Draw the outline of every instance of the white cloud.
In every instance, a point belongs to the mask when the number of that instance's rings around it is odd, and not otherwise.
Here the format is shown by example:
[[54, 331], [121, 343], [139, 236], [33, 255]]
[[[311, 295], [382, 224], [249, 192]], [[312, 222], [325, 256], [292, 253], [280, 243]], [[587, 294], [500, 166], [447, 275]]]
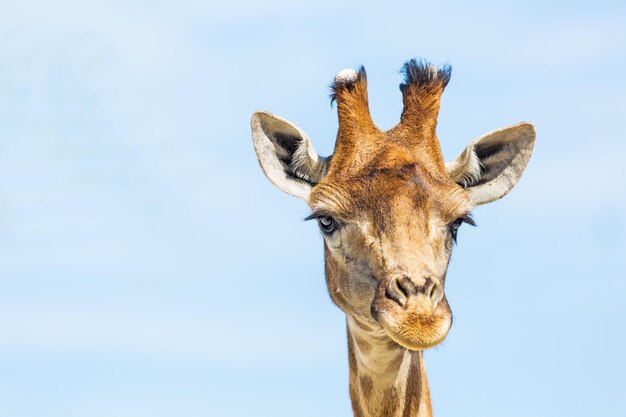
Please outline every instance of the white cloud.
[[63, 42], [71, 43], [78, 37], [95, 36], [111, 46], [120, 60], [124, 62], [127, 69], [137, 73], [149, 71], [162, 72], [164, 67], [186, 67], [193, 55], [189, 42], [184, 41], [180, 28], [167, 18], [167, 14], [152, 13], [149, 9], [136, 7], [133, 3], [93, 1], [87, 2], [73, 1], [58, 3], [31, 1], [3, 3], [3, 12], [0, 18], [0, 24], [6, 37], [10, 34], [20, 42], [29, 41], [49, 46], [47, 52], [56, 53], [49, 50], [50, 46], [64, 48]]
[[[295, 323], [289, 316], [271, 317], [258, 312], [251, 312], [247, 317], [234, 317], [231, 312], [217, 313], [213, 316], [191, 317], [178, 317], [166, 316], [161, 312], [149, 317], [132, 312], [90, 311], [48, 311], [37, 313], [24, 313], [4, 310], [0, 316], [0, 343], [4, 349], [18, 348], [71, 349], [126, 351], [190, 357], [218, 361], [240, 360], [247, 357], [254, 346], [255, 356], [250, 361], [290, 361], [299, 359], [298, 346], [307, 346], [308, 356], [323, 359], [337, 356], [337, 347], [333, 340], [342, 341], [343, 322], [339, 320], [317, 324], [309, 321]], [[332, 333], [337, 333], [336, 339], [328, 336]]]
[[593, 150], [583, 153], [564, 153], [558, 156], [545, 156], [537, 155], [537, 148], [534, 157], [538, 160], [532, 160], [522, 178], [523, 192], [516, 191], [514, 195], [516, 200], [515, 209], [528, 213], [542, 213], [560, 211], [569, 215], [577, 213], [588, 213], [600, 207], [617, 207], [626, 215], [626, 193], [624, 189], [623, 182], [626, 175], [626, 166], [623, 161], [624, 150], [615, 149], [612, 153], [605, 149]]
[[543, 73], [566, 69], [576, 69], [587, 68], [588, 76], [602, 78], [609, 75], [609, 63], [625, 58], [614, 52], [626, 48], [626, 27], [622, 16], [617, 15], [609, 18], [596, 19], [585, 17], [571, 18], [538, 27], [534, 30], [526, 32], [517, 48], [510, 49], [508, 54], [513, 61], [517, 60], [526, 68], [535, 67], [537, 72]]

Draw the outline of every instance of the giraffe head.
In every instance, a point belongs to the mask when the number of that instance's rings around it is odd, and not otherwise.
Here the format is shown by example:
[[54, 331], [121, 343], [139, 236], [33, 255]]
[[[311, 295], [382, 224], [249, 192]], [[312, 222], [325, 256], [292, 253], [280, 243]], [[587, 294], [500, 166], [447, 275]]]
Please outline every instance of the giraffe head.
[[317, 221], [324, 237], [326, 281], [331, 298], [345, 313], [377, 328], [398, 344], [412, 350], [420, 350], [436, 345], [446, 337], [452, 322], [452, 313], [444, 292], [447, 267], [459, 227], [464, 223], [474, 224], [470, 212], [474, 207], [502, 198], [517, 183], [531, 155], [536, 132], [531, 124], [523, 123], [493, 131], [472, 141], [454, 161], [444, 163], [435, 131], [441, 96], [450, 78], [450, 67], [438, 68], [412, 59], [403, 66], [405, 81], [400, 85], [404, 106], [400, 122], [388, 131], [380, 131], [370, 118], [365, 70], [344, 70], [338, 73], [332, 85], [332, 99], [337, 103], [339, 127], [333, 156], [319, 157], [306, 134], [292, 123], [266, 112], [256, 112], [252, 118], [253, 142], [262, 168], [272, 183], [285, 192], [304, 199], [313, 211], [309, 218]]

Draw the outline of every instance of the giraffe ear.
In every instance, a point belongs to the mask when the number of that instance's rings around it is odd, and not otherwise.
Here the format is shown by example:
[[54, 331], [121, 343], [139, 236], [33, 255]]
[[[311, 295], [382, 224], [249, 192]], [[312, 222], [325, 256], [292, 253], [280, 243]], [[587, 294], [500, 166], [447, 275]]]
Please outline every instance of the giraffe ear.
[[491, 202], [504, 197], [516, 184], [524, 171], [532, 152], [536, 136], [534, 126], [526, 121], [518, 124], [493, 131], [473, 140], [455, 160], [445, 164], [451, 178], [461, 186], [466, 189], [475, 205], [479, 205]]
[[251, 122], [253, 143], [260, 165], [268, 179], [277, 187], [288, 194], [308, 200], [311, 188], [325, 175], [327, 168], [327, 162], [329, 158], [320, 157], [315, 151], [308, 136], [297, 126], [286, 120], [267, 112], [258, 111], [253, 114]]

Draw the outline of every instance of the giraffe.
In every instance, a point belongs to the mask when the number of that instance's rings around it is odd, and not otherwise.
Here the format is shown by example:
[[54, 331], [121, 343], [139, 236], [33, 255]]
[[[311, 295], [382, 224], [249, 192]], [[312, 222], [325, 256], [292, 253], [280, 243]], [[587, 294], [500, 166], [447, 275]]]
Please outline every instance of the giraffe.
[[471, 141], [455, 160], [444, 162], [436, 132], [441, 96], [450, 79], [451, 69], [412, 59], [403, 65], [404, 82], [400, 86], [403, 98], [403, 110], [398, 125], [382, 132], [370, 117], [365, 69], [339, 71], [331, 86], [331, 100], [337, 104], [338, 131], [333, 154], [325, 158], [316, 153], [308, 136], [296, 125], [268, 112], [258, 111], [253, 114], [251, 124], [254, 147], [264, 173], [275, 186], [287, 193], [305, 200], [312, 211], [306, 220], [316, 220], [323, 236], [326, 282], [331, 299], [346, 314], [349, 366], [349, 390], [354, 417], [432, 417], [430, 397], [422, 352], [444, 340], [452, 324], [452, 312], [444, 291], [447, 268], [459, 228], [464, 224], [475, 225], [470, 212], [476, 207], [502, 198], [518, 181], [531, 155], [535, 139], [535, 130], [532, 124], [524, 122], [490, 132]]

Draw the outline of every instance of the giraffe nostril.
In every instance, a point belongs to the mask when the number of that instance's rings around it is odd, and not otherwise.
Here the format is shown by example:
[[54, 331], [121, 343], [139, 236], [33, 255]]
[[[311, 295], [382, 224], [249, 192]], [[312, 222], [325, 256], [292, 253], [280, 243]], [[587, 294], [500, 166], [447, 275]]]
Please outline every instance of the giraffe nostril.
[[433, 294], [436, 287], [436, 283], [435, 282], [432, 278], [428, 277], [425, 281], [424, 288], [424, 292], [427, 297], [431, 298]]
[[400, 306], [405, 307], [407, 303], [408, 298], [411, 294], [405, 285], [401, 285], [401, 280], [402, 276], [398, 277], [393, 277], [387, 286], [385, 293], [386, 296], [400, 305]]
[[398, 279], [397, 278], [398, 285], [401, 290], [408, 296], [412, 296], [416, 294], [417, 293], [417, 289], [415, 285], [411, 279], [407, 276], [405, 275]]
[[443, 297], [443, 288], [438, 284], [438, 280], [430, 277], [425, 278], [422, 285], [416, 285], [414, 281], [408, 276], [403, 274], [399, 274], [392, 277], [389, 281], [385, 289], [385, 295], [388, 299], [392, 300], [402, 307], [407, 309], [411, 299], [417, 296], [422, 297], [430, 301], [431, 308], [434, 309]]
[[437, 307], [438, 303], [443, 299], [443, 288], [436, 280], [429, 278], [427, 280], [425, 295], [429, 297], [432, 303], [433, 309]]

